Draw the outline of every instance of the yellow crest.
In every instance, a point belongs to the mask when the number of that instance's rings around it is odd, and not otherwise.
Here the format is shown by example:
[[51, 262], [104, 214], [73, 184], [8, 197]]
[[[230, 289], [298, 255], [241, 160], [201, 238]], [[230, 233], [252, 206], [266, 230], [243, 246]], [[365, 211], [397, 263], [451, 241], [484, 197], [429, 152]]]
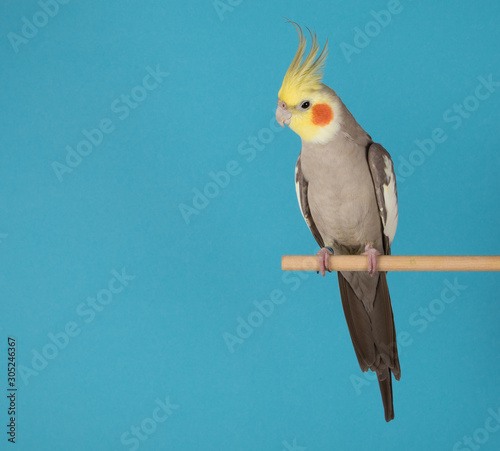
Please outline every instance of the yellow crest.
[[328, 40], [318, 57], [319, 47], [316, 36], [308, 28], [311, 38], [311, 47], [307, 56], [304, 58], [307, 41], [299, 25], [296, 22], [288, 21], [295, 26], [299, 35], [299, 45], [295, 56], [286, 73], [280, 90], [278, 94], [279, 98], [290, 105], [294, 105], [302, 100], [300, 91], [312, 91], [320, 89], [322, 80], [323, 73], [322, 73], [328, 52], [327, 47]]

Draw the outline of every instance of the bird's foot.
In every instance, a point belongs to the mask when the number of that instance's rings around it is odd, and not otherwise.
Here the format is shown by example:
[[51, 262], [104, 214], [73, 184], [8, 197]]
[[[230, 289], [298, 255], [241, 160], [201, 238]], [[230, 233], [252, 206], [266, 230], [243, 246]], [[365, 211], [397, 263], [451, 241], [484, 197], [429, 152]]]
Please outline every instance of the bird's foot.
[[370, 276], [374, 276], [377, 271], [377, 256], [382, 254], [378, 251], [379, 250], [374, 249], [371, 244], [367, 244], [365, 247], [365, 252], [361, 255], [367, 255], [368, 259], [368, 269]]
[[318, 259], [320, 271], [323, 277], [324, 275], [325, 277], [325, 270], [329, 272], [331, 272], [329, 268], [329, 255], [333, 255], [333, 251], [329, 248], [324, 247], [317, 252]]

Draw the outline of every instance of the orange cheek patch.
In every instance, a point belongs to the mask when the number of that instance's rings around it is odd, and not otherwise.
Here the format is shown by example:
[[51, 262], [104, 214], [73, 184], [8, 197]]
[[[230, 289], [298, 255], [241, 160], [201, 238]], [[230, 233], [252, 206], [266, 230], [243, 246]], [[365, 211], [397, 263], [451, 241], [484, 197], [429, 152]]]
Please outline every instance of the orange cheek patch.
[[334, 115], [332, 110], [329, 105], [325, 104], [315, 104], [312, 109], [312, 120], [313, 124], [320, 126], [325, 126], [329, 124], [333, 119]]

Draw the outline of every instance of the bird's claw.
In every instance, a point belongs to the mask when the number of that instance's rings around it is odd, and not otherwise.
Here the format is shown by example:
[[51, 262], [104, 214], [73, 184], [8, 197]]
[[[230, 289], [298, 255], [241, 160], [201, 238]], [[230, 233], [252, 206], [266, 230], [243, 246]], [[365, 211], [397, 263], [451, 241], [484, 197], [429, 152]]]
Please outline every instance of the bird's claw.
[[367, 255], [368, 259], [368, 269], [369, 273], [372, 277], [376, 274], [377, 270], [377, 256], [382, 254], [378, 251], [379, 250], [374, 249], [371, 244], [367, 244], [365, 247], [365, 252], [361, 255]]
[[317, 252], [318, 260], [320, 271], [322, 276], [325, 276], [325, 271], [331, 272], [329, 268], [329, 256], [333, 254], [333, 253], [330, 249], [326, 248], [322, 248]]

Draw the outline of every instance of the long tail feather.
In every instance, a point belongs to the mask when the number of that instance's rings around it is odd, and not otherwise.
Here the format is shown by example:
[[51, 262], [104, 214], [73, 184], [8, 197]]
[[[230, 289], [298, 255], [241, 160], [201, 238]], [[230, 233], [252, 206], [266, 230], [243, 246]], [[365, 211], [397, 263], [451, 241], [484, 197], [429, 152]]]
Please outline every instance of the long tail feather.
[[368, 312], [365, 307], [341, 272], [338, 272], [339, 286], [344, 312], [356, 355], [362, 371], [372, 370], [377, 373], [385, 414], [386, 422], [394, 418], [392, 387], [392, 372], [398, 381], [401, 373], [399, 363], [393, 314], [385, 273], [379, 271], [379, 279], [376, 290], [372, 311]]
[[383, 380], [379, 378], [378, 380], [384, 408], [385, 416], [385, 420], [388, 422], [394, 419], [393, 395], [392, 390], [392, 379], [391, 372], [392, 371], [388, 370], [388, 376]]

